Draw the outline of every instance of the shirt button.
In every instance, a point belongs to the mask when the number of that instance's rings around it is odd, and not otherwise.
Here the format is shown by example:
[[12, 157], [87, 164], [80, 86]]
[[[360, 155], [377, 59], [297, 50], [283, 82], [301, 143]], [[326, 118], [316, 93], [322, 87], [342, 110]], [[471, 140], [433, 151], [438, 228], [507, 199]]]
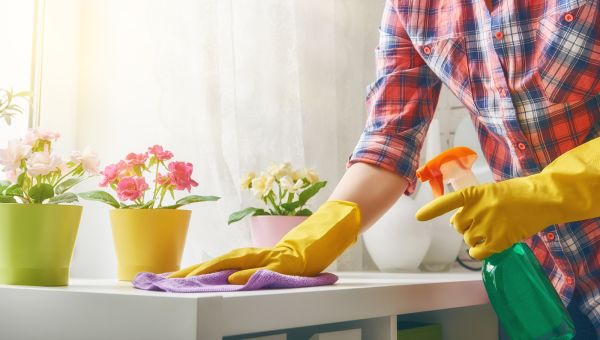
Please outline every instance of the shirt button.
[[566, 15], [565, 13], [564, 20], [567, 22], [572, 22], [574, 18], [572, 14], [571, 13], [567, 13]]
[[527, 149], [526, 148], [526, 145], [523, 143], [518, 143], [517, 145], [518, 149], [523, 150]]
[[429, 55], [431, 52], [431, 48], [429, 46], [425, 46], [423, 49], [424, 54]]
[[574, 279], [571, 277], [566, 277], [565, 281], [567, 284], [568, 285], [573, 285], [574, 283]]
[[501, 88], [503, 89], [500, 89], [500, 94], [502, 97], [506, 97], [508, 96], [508, 92], [505, 88]]
[[496, 32], [495, 33], [495, 38], [498, 40], [504, 39], [502, 38], [504, 37], [503, 32], [499, 31], [498, 31]]
[[546, 235], [546, 239], [549, 241], [553, 241], [555, 238], [555, 234], [551, 232], [548, 232]]

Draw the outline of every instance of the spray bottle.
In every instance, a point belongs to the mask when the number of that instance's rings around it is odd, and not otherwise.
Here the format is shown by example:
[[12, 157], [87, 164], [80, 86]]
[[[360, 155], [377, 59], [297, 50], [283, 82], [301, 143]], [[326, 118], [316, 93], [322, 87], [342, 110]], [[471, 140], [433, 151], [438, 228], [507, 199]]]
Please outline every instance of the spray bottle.
[[[554, 288], [549, 281], [542, 268], [528, 246], [522, 243], [517, 243], [500, 253], [494, 254], [483, 260], [482, 273], [484, 285], [491, 303], [503, 327], [511, 339], [571, 339], [575, 333], [573, 323]], [[423, 182], [429, 181], [435, 197], [443, 195], [445, 185], [449, 185], [454, 191], [479, 184], [471, 169], [478, 155], [472, 150], [465, 147], [455, 147], [444, 152], [429, 161], [417, 171], [417, 177]]]

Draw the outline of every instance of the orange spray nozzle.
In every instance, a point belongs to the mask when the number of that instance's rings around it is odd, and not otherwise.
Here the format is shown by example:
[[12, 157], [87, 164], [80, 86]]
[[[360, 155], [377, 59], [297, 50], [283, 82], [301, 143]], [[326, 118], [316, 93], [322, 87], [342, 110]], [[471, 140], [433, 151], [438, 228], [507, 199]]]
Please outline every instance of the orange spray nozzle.
[[433, 193], [436, 198], [444, 194], [444, 181], [455, 175], [456, 174], [444, 173], [444, 165], [452, 162], [457, 165], [462, 169], [470, 172], [471, 167], [477, 158], [476, 152], [469, 148], [465, 147], [454, 147], [439, 154], [417, 170], [416, 175], [421, 182], [429, 181], [432, 188]]

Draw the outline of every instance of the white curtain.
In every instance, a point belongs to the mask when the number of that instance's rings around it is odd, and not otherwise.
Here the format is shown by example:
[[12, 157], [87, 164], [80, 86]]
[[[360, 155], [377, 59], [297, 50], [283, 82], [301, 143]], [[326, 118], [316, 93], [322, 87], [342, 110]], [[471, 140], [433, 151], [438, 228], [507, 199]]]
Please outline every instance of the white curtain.
[[[0, 54], [0, 91], [10, 90], [14, 93], [31, 90], [31, 71], [34, 18], [34, 0], [16, 1], [0, 0], [0, 36], [2, 43], [2, 54]], [[11, 125], [8, 125], [4, 119], [0, 116], [0, 148], [4, 148], [9, 140], [16, 138], [24, 134], [28, 126], [29, 106], [27, 101], [23, 99], [15, 99], [12, 104], [18, 104], [24, 109], [24, 113], [14, 116], [11, 120]], [[4, 97], [6, 93], [0, 92], [0, 100]], [[4, 178], [0, 172], [0, 179]]]
[[[59, 56], [70, 50], [75, 63], [45, 63], [45, 69], [55, 75], [45, 78], [41, 124], [57, 128], [64, 126], [58, 118], [65, 119], [64, 106], [55, 102], [65, 96], [64, 86], [52, 86], [63, 79], [55, 69], [62, 68], [65, 74], [74, 75], [73, 97], [76, 101], [71, 117], [76, 131], [62, 131], [67, 135], [76, 133], [76, 147], [91, 145], [106, 164], [116, 161], [130, 151], [140, 151], [157, 142], [173, 151], [178, 159], [193, 162], [199, 186], [195, 193], [220, 195], [223, 200], [191, 206], [194, 212], [183, 262], [190, 265], [234, 248], [249, 245], [248, 227], [245, 221], [227, 227], [226, 218], [231, 212], [258, 202], [238, 189], [239, 180], [244, 173], [265, 168], [272, 161], [290, 161], [298, 167], [314, 167], [330, 185], [312, 204], [315, 208], [325, 199], [345, 170], [345, 164], [364, 125], [364, 89], [374, 76], [373, 50], [377, 41], [377, 31], [384, 0], [178, 0], [174, 1], [118, 0], [94, 1], [57, 0], [48, 2], [46, 54]], [[116, 272], [107, 207], [92, 203], [86, 203], [73, 263], [73, 276], [110, 277]], [[57, 27], [65, 24], [59, 6], [77, 5], [79, 15], [74, 21], [79, 30], [67, 40]], [[360, 245], [341, 260], [339, 269], [361, 269], [362, 251]], [[96, 180], [79, 189], [93, 189]], [[71, 49], [61, 45], [71, 43]]]

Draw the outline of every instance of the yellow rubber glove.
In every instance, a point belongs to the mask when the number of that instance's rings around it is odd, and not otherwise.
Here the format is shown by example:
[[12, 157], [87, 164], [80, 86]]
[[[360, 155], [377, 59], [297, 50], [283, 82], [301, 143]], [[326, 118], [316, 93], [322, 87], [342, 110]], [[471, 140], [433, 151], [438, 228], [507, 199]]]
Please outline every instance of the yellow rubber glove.
[[474, 186], [439, 197], [420, 209], [415, 215], [418, 220], [425, 221], [460, 207], [450, 221], [459, 233], [464, 234], [464, 240], [471, 248], [468, 253], [476, 259], [483, 259], [494, 253], [500, 252], [516, 243], [533, 235], [551, 225], [593, 218], [600, 216], [600, 138], [596, 138], [571, 150], [557, 158], [540, 173], [526, 177], [516, 178], [496, 183]]
[[315, 276], [321, 272], [340, 255], [347, 248], [356, 242], [360, 229], [360, 214], [358, 206], [354, 203], [343, 201], [327, 201], [316, 212], [295, 228], [286, 234], [280, 242], [271, 248], [247, 248], [237, 249], [204, 263], [191, 266], [171, 274], [169, 278], [178, 278], [198, 275], [230, 269], [240, 270], [229, 276], [228, 281], [232, 284], [245, 284], [252, 275], [259, 269], [265, 269], [284, 274], [302, 276]]

